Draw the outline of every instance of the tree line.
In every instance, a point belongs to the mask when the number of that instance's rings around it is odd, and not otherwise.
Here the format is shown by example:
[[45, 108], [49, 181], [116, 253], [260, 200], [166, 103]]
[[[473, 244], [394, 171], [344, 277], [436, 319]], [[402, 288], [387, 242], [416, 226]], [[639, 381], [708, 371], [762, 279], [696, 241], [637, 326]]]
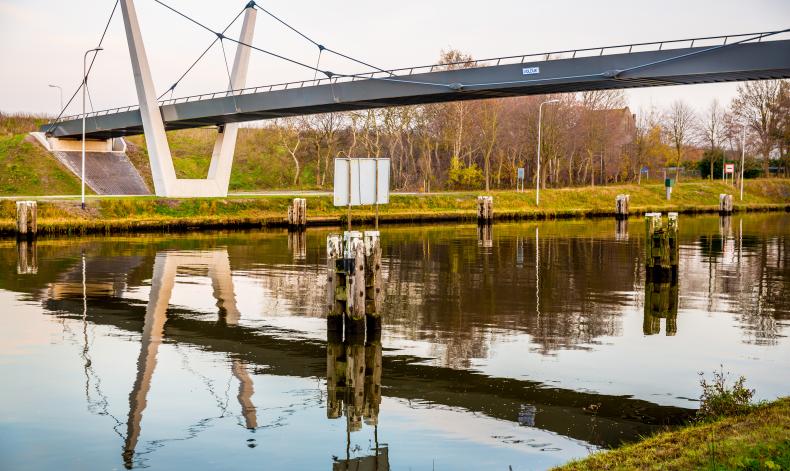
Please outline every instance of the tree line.
[[[478, 189], [514, 188], [519, 168], [524, 168], [526, 180], [534, 185], [537, 177], [543, 187], [593, 185], [620, 182], [639, 182], [646, 175], [655, 175], [669, 166], [676, 171], [700, 167], [699, 160], [711, 163], [703, 175], [715, 177], [714, 164], [723, 158], [739, 159], [744, 139], [750, 162], [761, 161], [759, 171], [767, 176], [775, 166], [786, 175], [790, 145], [790, 81], [771, 80], [740, 83], [737, 95], [727, 106], [713, 101], [705, 111], [698, 113], [682, 100], [675, 101], [667, 110], [648, 109], [633, 113], [627, 106], [623, 90], [601, 90], [569, 94], [529, 96], [386, 108], [280, 119], [270, 123], [292, 164], [293, 186], [331, 187], [334, 157], [390, 157], [392, 188], [405, 190]], [[456, 50], [442, 51], [440, 62], [450, 69], [472, 63], [472, 58]], [[537, 176], [538, 107], [547, 100], [559, 101], [544, 105], [541, 123], [541, 173]]]

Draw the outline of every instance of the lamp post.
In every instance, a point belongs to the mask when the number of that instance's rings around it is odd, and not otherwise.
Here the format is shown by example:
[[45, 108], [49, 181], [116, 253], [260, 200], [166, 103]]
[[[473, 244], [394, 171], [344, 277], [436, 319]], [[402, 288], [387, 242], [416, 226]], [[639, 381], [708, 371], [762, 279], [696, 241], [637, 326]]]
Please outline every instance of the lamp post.
[[555, 103], [560, 101], [557, 99], [552, 99], [542, 102], [539, 106], [538, 136], [537, 143], [537, 162], [536, 185], [536, 206], [539, 206], [539, 200], [540, 180], [541, 172], [540, 167], [541, 163], [540, 159], [541, 147], [542, 111], [543, 104], [551, 103]]
[[63, 107], [63, 92], [62, 88], [58, 85], [52, 84], [48, 84], [48, 87], [52, 88], [56, 88], [59, 90], [60, 102], [60, 107], [59, 111], [62, 111]]
[[104, 48], [97, 47], [86, 51], [84, 55], [83, 66], [82, 100], [82, 144], [81, 167], [81, 208], [85, 210], [85, 171], [86, 149], [85, 139], [86, 127], [86, 117], [85, 113], [87, 80], [87, 57], [89, 53], [94, 52], [94, 56]]

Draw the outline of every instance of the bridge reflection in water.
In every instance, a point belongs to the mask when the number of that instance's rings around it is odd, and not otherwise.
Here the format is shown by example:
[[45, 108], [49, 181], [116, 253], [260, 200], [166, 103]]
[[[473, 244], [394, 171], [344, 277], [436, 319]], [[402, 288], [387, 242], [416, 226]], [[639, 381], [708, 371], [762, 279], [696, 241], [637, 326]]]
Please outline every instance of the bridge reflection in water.
[[[122, 455], [124, 466], [128, 469], [134, 469], [136, 450], [142, 432], [143, 418], [157, 363], [157, 355], [164, 338], [170, 304], [177, 276], [186, 274], [192, 277], [205, 275], [211, 280], [212, 294], [216, 304], [216, 326], [221, 329], [239, 329], [240, 311], [237, 305], [229, 257], [226, 249], [196, 251], [159, 251], [154, 258], [149, 299], [145, 309], [135, 379], [128, 399], [129, 405]], [[334, 419], [343, 416], [347, 418], [347, 443], [345, 459], [333, 459], [332, 470], [389, 470], [387, 447], [379, 446], [377, 432], [379, 408], [381, 403], [382, 355], [380, 332], [366, 342], [364, 336], [342, 340], [342, 333], [330, 333], [327, 342], [327, 418]], [[83, 260], [78, 269], [67, 273], [58, 281], [49, 285], [47, 297], [52, 303], [64, 303], [81, 298], [84, 320], [87, 321], [87, 300], [121, 298], [123, 291], [123, 284], [106, 276], [124, 269], [131, 270], [145, 262], [138, 257], [124, 257], [86, 262], [83, 254]], [[253, 401], [255, 390], [248, 363], [241, 358], [230, 353], [229, 363], [232, 375], [238, 382], [237, 400], [245, 428], [254, 431], [259, 427], [256, 407]], [[374, 445], [371, 456], [350, 456], [350, 432], [360, 431], [363, 416], [366, 423], [374, 427]], [[296, 243], [289, 237], [289, 246], [295, 247], [294, 258], [304, 259], [305, 238], [301, 237]], [[84, 355], [88, 358], [89, 341], [85, 337]]]
[[[3, 278], [3, 289], [19, 290], [13, 280], [34, 280], [23, 288], [35, 297], [41, 296], [46, 313], [109, 327], [120, 332], [142, 333], [133, 376], [123, 393], [129, 405], [119, 413], [124, 466], [143, 467], [160, 440], [142, 440], [142, 429], [148, 424], [147, 436], [160, 434], [159, 416], [152, 415], [151, 406], [162, 406], [162, 392], [157, 384], [166, 376], [155, 372], [158, 363], [167, 369], [167, 344], [216, 355], [232, 389], [229, 408], [237, 419], [238, 429], [254, 431], [281, 425], [263, 415], [272, 409], [269, 395], [264, 408], [260, 381], [263, 377], [326, 378], [326, 388], [317, 404], [329, 419], [319, 433], [346, 439], [346, 454], [338, 441], [330, 462], [335, 469], [385, 469], [389, 462], [387, 441], [395, 440], [391, 424], [382, 443], [378, 443], [382, 403], [391, 414], [398, 404], [419, 404], [415, 417], [431, 417], [427, 409], [457, 410], [600, 447], [616, 446], [626, 437], [645, 435], [683, 420], [692, 412], [687, 408], [660, 404], [648, 399], [565, 388], [505, 374], [490, 374], [459, 363], [433, 361], [408, 350], [382, 352], [382, 338], [324, 337], [323, 329], [305, 332], [275, 327], [279, 311], [298, 317], [291, 326], [321, 316], [325, 262], [319, 249], [323, 234], [309, 234], [289, 240], [285, 234], [225, 235], [216, 238], [191, 236], [180, 241], [149, 238], [141, 245], [134, 239], [93, 241], [78, 245], [41, 240], [37, 247], [38, 274], [17, 275], [16, 247], [7, 247], [6, 269], [17, 276]], [[712, 229], [693, 239], [687, 238], [677, 278], [658, 284], [641, 276], [642, 266], [630, 262], [642, 258], [641, 238], [627, 237], [608, 222], [599, 224], [609, 238], [557, 238], [546, 223], [532, 233], [499, 226], [496, 243], [481, 248], [475, 226], [470, 226], [463, 244], [449, 243], [439, 236], [390, 241], [383, 265], [392, 284], [386, 305], [390, 310], [384, 335], [400, 350], [399, 334], [411, 342], [423, 335], [449, 336], [450, 343], [477, 325], [452, 327], [438, 322], [484, 320], [494, 323], [515, 308], [534, 308], [540, 315], [526, 316], [520, 321], [533, 336], [529, 343], [536, 349], [553, 340], [548, 352], [574, 345], [574, 337], [549, 330], [543, 338], [528, 322], [538, 322], [537, 329], [559, 329], [580, 323], [558, 310], [555, 267], [566, 266], [563, 257], [581, 254], [594, 261], [595, 272], [613, 272], [607, 283], [580, 291], [601, 295], [618, 290], [646, 291], [644, 305], [634, 302], [636, 318], [645, 316], [645, 334], [654, 333], [665, 318], [667, 335], [676, 332], [679, 284], [707, 289], [706, 266], [687, 262], [695, 257], [720, 263], [738, 255], [741, 246], [726, 227], [719, 233], [719, 221], [711, 219]], [[249, 311], [250, 281], [264, 290], [264, 315], [276, 317], [262, 325]], [[438, 294], [456, 285], [470, 288], [461, 305], [433, 302], [412, 306], [414, 299], [441, 299]], [[193, 296], [184, 299], [181, 289], [190, 285], [211, 293], [213, 300], [204, 306]], [[437, 324], [404, 324], [405, 320], [428, 313]], [[743, 250], [756, 255], [774, 249], [755, 243]], [[437, 264], [441, 262], [460, 267], [448, 279]], [[496, 312], [486, 299], [479, 293], [497, 293]], [[685, 323], [676, 337], [661, 342], [676, 342], [687, 336]], [[696, 299], [685, 295], [683, 316], [689, 319], [687, 305]], [[360, 439], [359, 430], [370, 433], [370, 446]], [[627, 271], [613, 268], [617, 263], [630, 263]], [[614, 304], [603, 302], [591, 307], [602, 310]], [[518, 303], [510, 303], [510, 292], [518, 292]], [[572, 277], [582, 282], [582, 265]], [[456, 259], [469, 259], [470, 265], [454, 264]], [[490, 278], [497, 273], [500, 284], [491, 284]], [[203, 414], [201, 410], [189, 408], [186, 414]], [[414, 326], [419, 334], [402, 334]], [[467, 354], [485, 359], [486, 352]], [[416, 427], [430, 426], [417, 418]], [[482, 318], [491, 311], [500, 317]], [[757, 259], [745, 256], [744, 265]], [[562, 296], [580, 295], [578, 289]]]
[[[214, 251], [184, 252], [165, 252], [157, 254], [154, 263], [149, 300], [146, 309], [141, 340], [141, 347], [137, 363], [137, 375], [129, 399], [129, 413], [123, 455], [124, 464], [128, 470], [133, 467], [135, 450], [140, 436], [143, 413], [147, 404], [147, 398], [157, 361], [157, 353], [163, 338], [168, 309], [178, 270], [192, 271], [206, 269], [212, 284], [213, 294], [218, 311], [218, 321], [225, 326], [237, 326], [240, 316], [236, 303], [227, 249]], [[245, 366], [239, 359], [231, 358], [231, 372], [239, 382], [238, 399], [246, 427], [253, 430], [257, 427], [256, 409], [252, 401], [254, 386]]]

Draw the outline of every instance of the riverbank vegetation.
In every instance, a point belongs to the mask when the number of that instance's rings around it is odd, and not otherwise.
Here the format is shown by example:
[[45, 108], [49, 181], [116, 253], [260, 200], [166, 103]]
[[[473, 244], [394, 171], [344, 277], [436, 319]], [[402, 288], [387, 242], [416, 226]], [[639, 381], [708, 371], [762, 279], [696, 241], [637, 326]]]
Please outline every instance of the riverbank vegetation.
[[[106, 232], [145, 230], [168, 230], [202, 228], [280, 226], [285, 224], [287, 211], [292, 195], [218, 198], [166, 199], [153, 197], [103, 198], [89, 198], [86, 211], [81, 210], [78, 199], [40, 200], [38, 212], [39, 230], [45, 233]], [[616, 194], [631, 194], [631, 213], [635, 215], [646, 211], [717, 212], [719, 193], [738, 193], [731, 185], [720, 182], [695, 181], [684, 183], [676, 188], [670, 201], [666, 201], [663, 184], [615, 185], [600, 187], [549, 189], [541, 192], [541, 207], [535, 206], [535, 192], [493, 191], [495, 219], [531, 219], [604, 216], [613, 214]], [[390, 204], [379, 207], [380, 221], [386, 223], [433, 221], [475, 221], [477, 213], [476, 197], [483, 192], [447, 192], [443, 193], [392, 195]], [[790, 179], [771, 178], [745, 181], [744, 202], [735, 197], [735, 210], [784, 210], [790, 208]], [[337, 225], [345, 221], [346, 209], [334, 207], [330, 195], [307, 195], [308, 225]], [[0, 231], [11, 234], [15, 227], [15, 203], [11, 200], [0, 201]], [[371, 222], [374, 215], [373, 207], [354, 208], [352, 218], [357, 222]]]
[[698, 423], [675, 431], [661, 433], [642, 441], [613, 450], [594, 454], [586, 459], [570, 463], [555, 469], [565, 471], [647, 469], [666, 470], [779, 470], [790, 469], [790, 398], [783, 398], [771, 403], [757, 406], [746, 414], [722, 418], [709, 422]]
[[711, 381], [702, 376], [700, 382], [702, 389], [697, 419], [693, 424], [679, 429], [658, 434], [638, 442], [613, 450], [596, 453], [585, 459], [572, 462], [556, 469], [564, 471], [638, 469], [683, 470], [687, 469], [708, 470], [771, 470], [790, 469], [790, 397], [781, 398], [771, 403], [752, 404], [752, 398], [755, 391], [746, 387], [744, 377], [739, 377], [730, 386], [727, 375], [723, 369], [714, 372]]

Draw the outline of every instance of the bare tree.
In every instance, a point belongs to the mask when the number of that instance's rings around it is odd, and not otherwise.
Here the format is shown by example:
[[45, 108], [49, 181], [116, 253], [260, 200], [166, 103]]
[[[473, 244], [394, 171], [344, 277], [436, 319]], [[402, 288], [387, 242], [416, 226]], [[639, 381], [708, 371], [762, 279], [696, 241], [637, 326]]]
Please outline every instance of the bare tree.
[[[719, 148], [724, 137], [724, 111], [719, 104], [718, 100], [714, 99], [710, 104], [706, 111], [703, 119], [700, 123], [700, 134], [707, 144], [710, 150], [713, 151]], [[714, 166], [713, 158], [711, 154], [710, 165], [709, 179], [713, 180]]]
[[483, 143], [484, 172], [485, 182], [485, 190], [490, 191], [491, 158], [496, 144], [498, 132], [501, 107], [501, 101], [497, 99], [483, 101], [480, 117], [480, 123], [481, 135]]
[[690, 142], [692, 131], [695, 126], [696, 118], [694, 112], [686, 103], [681, 100], [675, 100], [665, 116], [664, 123], [665, 131], [668, 135], [676, 154], [676, 181], [679, 181], [680, 167], [685, 146]]
[[284, 118], [276, 120], [274, 124], [277, 129], [280, 140], [283, 146], [292, 158], [295, 168], [293, 183], [294, 187], [298, 185], [301, 172], [301, 167], [297, 155], [302, 139], [302, 134], [299, 123], [298, 118]]
[[781, 80], [767, 80], [762, 81], [745, 82], [738, 85], [738, 96], [733, 100], [731, 107], [733, 111], [755, 134], [759, 143], [759, 152], [763, 158], [763, 165], [765, 177], [769, 175], [769, 161], [771, 152], [775, 145], [775, 139], [774, 130], [776, 126], [777, 116], [775, 112], [775, 104], [779, 97]]

